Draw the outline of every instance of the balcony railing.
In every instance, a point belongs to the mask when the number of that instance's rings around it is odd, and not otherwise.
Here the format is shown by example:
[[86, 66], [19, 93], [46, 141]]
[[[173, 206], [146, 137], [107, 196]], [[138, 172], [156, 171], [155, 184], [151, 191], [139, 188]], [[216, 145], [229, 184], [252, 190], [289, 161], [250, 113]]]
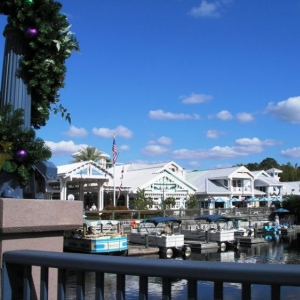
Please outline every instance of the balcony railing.
[[[40, 267], [40, 300], [48, 300], [48, 273], [50, 268], [58, 269], [57, 299], [61, 300], [66, 299], [66, 270], [76, 270], [76, 300], [85, 300], [85, 272], [95, 272], [95, 300], [104, 299], [105, 279], [105, 273], [116, 274], [115, 299], [120, 300], [126, 299], [126, 275], [139, 276], [139, 289], [135, 299], [148, 300], [148, 277], [162, 278], [161, 299], [172, 300], [172, 279], [185, 279], [187, 283], [187, 294], [186, 299], [191, 300], [201, 298], [201, 290], [198, 291], [198, 281], [208, 281], [213, 283], [214, 299], [224, 299], [225, 295], [224, 283], [237, 283], [241, 285], [241, 299], [246, 300], [251, 299], [251, 285], [258, 284], [270, 286], [271, 300], [285, 299], [281, 292], [281, 286], [300, 286], [300, 266], [294, 265], [244, 264], [220, 262], [194, 261], [147, 259], [140, 259], [129, 257], [95, 256], [96, 255], [27, 250], [9, 251], [3, 254], [2, 285], [2, 300], [19, 299], [30, 300], [33, 293], [31, 273], [33, 265]], [[21, 283], [21, 289], [15, 285]], [[22, 295], [16, 295], [21, 290]]]

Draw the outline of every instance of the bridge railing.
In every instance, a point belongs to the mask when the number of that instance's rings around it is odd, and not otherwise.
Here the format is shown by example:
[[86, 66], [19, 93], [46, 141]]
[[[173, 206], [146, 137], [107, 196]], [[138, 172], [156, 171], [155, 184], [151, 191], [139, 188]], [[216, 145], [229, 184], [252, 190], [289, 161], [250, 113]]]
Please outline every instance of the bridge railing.
[[[172, 299], [172, 281], [180, 279], [186, 280], [187, 290], [186, 300], [201, 299], [201, 290], [198, 286], [198, 281], [207, 281], [213, 283], [214, 299], [224, 299], [225, 295], [224, 283], [236, 283], [241, 285], [241, 299], [246, 300], [251, 299], [251, 285], [256, 284], [266, 285], [270, 287], [271, 299], [276, 300], [285, 298], [281, 293], [282, 286], [300, 286], [300, 267], [295, 265], [241, 264], [236, 263], [178, 260], [145, 259], [141, 258], [108, 256], [101, 256], [86, 254], [65, 253], [27, 250], [7, 251], [3, 255], [2, 282], [2, 300], [18, 299], [29, 300], [33, 293], [31, 273], [33, 266], [40, 267], [40, 295], [39, 299], [44, 300], [48, 299], [48, 273], [50, 268], [58, 269], [57, 290], [57, 299], [61, 300], [66, 299], [66, 278], [67, 270], [72, 270], [76, 272], [76, 300], [85, 300], [85, 272], [95, 272], [95, 299], [104, 300], [105, 280], [105, 274], [116, 274], [115, 299], [120, 300], [126, 299], [126, 275], [139, 276], [139, 288], [135, 299], [148, 300], [149, 277], [162, 278], [161, 299], [166, 300]], [[22, 295], [16, 295], [21, 291]]]

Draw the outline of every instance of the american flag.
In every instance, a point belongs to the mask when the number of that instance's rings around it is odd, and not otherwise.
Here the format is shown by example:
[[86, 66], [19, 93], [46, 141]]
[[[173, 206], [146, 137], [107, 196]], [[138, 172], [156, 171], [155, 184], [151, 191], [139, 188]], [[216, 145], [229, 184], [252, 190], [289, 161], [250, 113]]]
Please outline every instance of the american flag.
[[117, 149], [115, 141], [115, 137], [114, 135], [112, 149], [113, 154], [113, 158], [112, 163], [115, 164], [117, 159], [117, 155], [118, 155]]
[[121, 184], [119, 187], [118, 195], [117, 199], [119, 199], [121, 195], [122, 183]]

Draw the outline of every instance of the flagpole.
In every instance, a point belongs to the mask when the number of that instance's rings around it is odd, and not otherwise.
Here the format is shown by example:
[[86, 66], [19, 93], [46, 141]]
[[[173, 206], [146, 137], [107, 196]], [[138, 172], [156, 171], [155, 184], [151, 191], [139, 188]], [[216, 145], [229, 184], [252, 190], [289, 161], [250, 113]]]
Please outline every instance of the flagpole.
[[115, 199], [116, 201], [115, 197], [116, 199], [115, 194], [115, 164], [113, 164], [113, 204], [114, 208], [116, 203]]
[[113, 161], [112, 159], [113, 165], [113, 206], [117, 205], [116, 204], [115, 189], [115, 164], [117, 159], [118, 153], [115, 140], [115, 135], [114, 133], [113, 140], [112, 150], [113, 154]]

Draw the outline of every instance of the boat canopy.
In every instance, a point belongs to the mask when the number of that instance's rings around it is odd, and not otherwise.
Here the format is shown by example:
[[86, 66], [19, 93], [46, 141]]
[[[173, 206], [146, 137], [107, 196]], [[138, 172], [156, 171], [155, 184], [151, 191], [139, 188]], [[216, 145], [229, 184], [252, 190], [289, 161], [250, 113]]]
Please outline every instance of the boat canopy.
[[182, 221], [176, 218], [172, 217], [154, 217], [152, 218], [147, 219], [143, 222], [148, 223], [152, 223], [156, 226], [160, 223], [174, 222], [175, 223], [181, 224]]
[[84, 222], [82, 222], [87, 224], [87, 226], [92, 226], [105, 225], [109, 224], [114, 225], [116, 225], [120, 223], [118, 220], [84, 220]]
[[223, 221], [227, 222], [231, 219], [223, 215], [200, 215], [202, 216], [198, 216], [193, 219], [196, 220], [204, 220], [210, 223], [212, 222]]

